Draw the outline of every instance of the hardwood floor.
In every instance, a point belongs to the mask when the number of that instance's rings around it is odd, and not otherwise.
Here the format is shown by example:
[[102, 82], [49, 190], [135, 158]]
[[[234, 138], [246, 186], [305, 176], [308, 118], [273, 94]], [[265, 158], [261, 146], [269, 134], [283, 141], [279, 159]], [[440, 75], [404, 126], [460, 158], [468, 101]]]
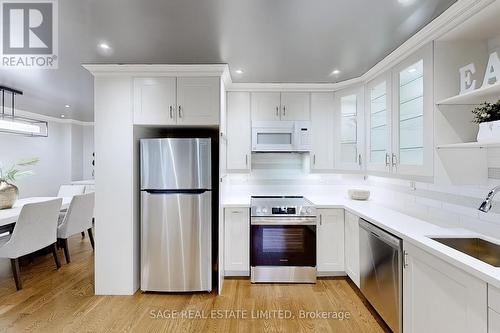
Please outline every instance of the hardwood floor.
[[[51, 254], [35, 258], [33, 263], [21, 267], [23, 290], [17, 291], [12, 278], [0, 279], [0, 332], [18, 332], [22, 331], [43, 332], [160, 332], [322, 332], [384, 332], [388, 329], [367, 306], [349, 281], [345, 279], [320, 279], [316, 285], [251, 285], [247, 279], [231, 279], [225, 281], [223, 294], [217, 297], [215, 293], [179, 294], [146, 294], [138, 292], [133, 296], [93, 296], [93, 256], [88, 236], [82, 240], [80, 234], [69, 239], [72, 259], [71, 264], [64, 264], [57, 272]], [[318, 314], [332, 317], [341, 315], [350, 317], [341, 320], [337, 318], [323, 319], [301, 318], [301, 311], [310, 311], [312, 316], [317, 311], [325, 311]], [[173, 315], [193, 318], [165, 318]], [[282, 309], [281, 313], [271, 311]], [[201, 319], [197, 316], [210, 317]]]

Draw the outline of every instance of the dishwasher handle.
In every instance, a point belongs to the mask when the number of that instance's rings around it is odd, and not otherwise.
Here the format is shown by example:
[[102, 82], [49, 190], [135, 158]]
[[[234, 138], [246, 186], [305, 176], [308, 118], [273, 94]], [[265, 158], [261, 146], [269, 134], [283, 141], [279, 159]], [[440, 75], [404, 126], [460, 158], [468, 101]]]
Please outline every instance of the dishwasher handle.
[[400, 249], [401, 247], [401, 239], [381, 229], [366, 221], [367, 220], [360, 219], [359, 224], [360, 227], [375, 237], [394, 248]]

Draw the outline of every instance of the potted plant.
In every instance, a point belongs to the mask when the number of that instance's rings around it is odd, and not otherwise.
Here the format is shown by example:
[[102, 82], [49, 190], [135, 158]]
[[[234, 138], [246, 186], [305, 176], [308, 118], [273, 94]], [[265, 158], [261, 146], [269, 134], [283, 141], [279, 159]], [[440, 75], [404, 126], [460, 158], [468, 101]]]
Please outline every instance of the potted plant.
[[477, 138], [477, 142], [494, 143], [500, 143], [500, 100], [493, 104], [491, 103], [484, 103], [480, 105], [473, 110], [474, 118], [474, 122], [479, 124], [479, 130]]
[[22, 177], [28, 176], [33, 174], [33, 170], [25, 170], [26, 167], [35, 165], [38, 161], [38, 157], [26, 160], [22, 160], [8, 168], [0, 167], [0, 210], [5, 209], [12, 208], [18, 197], [18, 188], [13, 183], [17, 180]]

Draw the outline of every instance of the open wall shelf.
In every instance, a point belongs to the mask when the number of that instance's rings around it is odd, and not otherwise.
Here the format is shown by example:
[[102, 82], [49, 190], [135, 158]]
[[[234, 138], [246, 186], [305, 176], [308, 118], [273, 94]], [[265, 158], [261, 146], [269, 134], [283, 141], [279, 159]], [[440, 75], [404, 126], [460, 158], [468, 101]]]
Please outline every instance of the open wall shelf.
[[439, 145], [435, 147], [438, 149], [469, 149], [474, 148], [478, 149], [491, 148], [500, 148], [500, 142], [498, 143], [489, 143], [471, 142], [467, 142], [465, 143], [459, 143], [451, 144]]
[[437, 102], [438, 105], [475, 105], [494, 100], [495, 98], [500, 99], [500, 81], [495, 84], [490, 86], [480, 88], [470, 92], [459, 95], [454, 96]]

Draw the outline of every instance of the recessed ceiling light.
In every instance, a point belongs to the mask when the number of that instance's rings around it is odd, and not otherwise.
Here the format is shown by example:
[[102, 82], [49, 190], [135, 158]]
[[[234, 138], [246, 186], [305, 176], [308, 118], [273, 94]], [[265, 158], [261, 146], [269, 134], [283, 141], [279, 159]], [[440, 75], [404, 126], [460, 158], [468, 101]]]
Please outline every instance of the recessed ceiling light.
[[243, 74], [243, 70], [242, 69], [238, 69], [234, 71], [236, 72], [234, 73], [239, 74]]
[[62, 118], [65, 118], [65, 115], [63, 114], [62, 113], [60, 117]]
[[334, 69], [331, 73], [331, 75], [338, 75], [342, 72], [340, 70], [336, 69]]
[[417, 70], [415, 68], [411, 68], [407, 71], [410, 73], [415, 73]]
[[70, 108], [70, 106], [71, 105], [67, 104], [66, 103], [65, 108]]
[[413, 4], [416, 1], [414, 0], [398, 0], [398, 1], [401, 5], [406, 6]]
[[100, 42], [98, 46], [100, 46], [98, 47], [104, 50], [110, 50], [111, 48], [112, 47], [108, 44], [104, 42], [101, 42], [101, 44]]

